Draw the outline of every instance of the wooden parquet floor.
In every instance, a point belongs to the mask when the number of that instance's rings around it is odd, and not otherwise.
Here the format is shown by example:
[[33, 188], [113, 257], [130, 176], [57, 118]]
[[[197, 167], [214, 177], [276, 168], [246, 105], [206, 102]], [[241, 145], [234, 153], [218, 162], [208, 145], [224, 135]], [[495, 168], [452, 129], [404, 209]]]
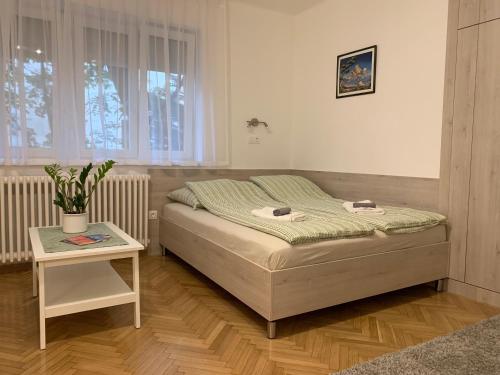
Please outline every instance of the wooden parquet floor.
[[[278, 339], [268, 340], [265, 335], [265, 320], [175, 257], [141, 257], [142, 328], [137, 330], [133, 326], [132, 306], [120, 306], [49, 319], [47, 326], [47, 350], [39, 351], [38, 346], [37, 300], [31, 296], [31, 273], [29, 269], [8, 271], [8, 267], [2, 267], [0, 274], [0, 374], [276, 374], [281, 375], [328, 374], [366, 360], [444, 335], [493, 315], [500, 313], [499, 309], [484, 305], [447, 293], [437, 293], [429, 286], [419, 286], [286, 319], [278, 323]], [[130, 264], [118, 262], [115, 266], [126, 278], [130, 273]]]

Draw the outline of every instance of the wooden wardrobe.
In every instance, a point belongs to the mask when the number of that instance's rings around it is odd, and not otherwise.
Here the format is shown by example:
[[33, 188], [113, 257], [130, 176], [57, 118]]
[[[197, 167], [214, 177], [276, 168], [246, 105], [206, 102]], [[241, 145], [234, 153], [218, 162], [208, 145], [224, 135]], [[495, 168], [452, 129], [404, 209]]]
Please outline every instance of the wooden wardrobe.
[[449, 290], [481, 301], [500, 306], [500, 0], [449, 0], [449, 15], [443, 134], [441, 185], [441, 199], [445, 200], [441, 206], [449, 215], [451, 249]]

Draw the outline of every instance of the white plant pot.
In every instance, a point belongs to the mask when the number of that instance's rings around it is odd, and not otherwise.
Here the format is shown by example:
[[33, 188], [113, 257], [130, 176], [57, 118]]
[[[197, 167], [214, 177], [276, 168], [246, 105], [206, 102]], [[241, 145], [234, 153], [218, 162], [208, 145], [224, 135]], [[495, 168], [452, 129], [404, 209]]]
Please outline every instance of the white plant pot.
[[87, 231], [88, 225], [88, 216], [86, 212], [82, 214], [63, 214], [63, 222], [62, 229], [64, 233], [81, 233]]

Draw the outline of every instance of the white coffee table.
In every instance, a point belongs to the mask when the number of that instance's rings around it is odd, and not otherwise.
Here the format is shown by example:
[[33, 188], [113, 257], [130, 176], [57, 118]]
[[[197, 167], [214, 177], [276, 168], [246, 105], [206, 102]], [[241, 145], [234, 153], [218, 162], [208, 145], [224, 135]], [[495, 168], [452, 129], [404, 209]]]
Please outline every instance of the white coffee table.
[[[40, 341], [40, 349], [46, 349], [45, 320], [48, 318], [90, 310], [131, 303], [135, 304], [134, 324], [136, 328], [140, 328], [139, 258], [139, 251], [145, 249], [142, 245], [113, 224], [108, 222], [104, 224], [119, 237], [128, 244], [125, 245], [56, 252], [45, 252], [39, 233], [40, 228], [29, 228], [29, 234], [33, 250], [33, 295], [39, 297]], [[113, 268], [109, 260], [132, 258], [133, 272], [133, 285], [131, 289]]]

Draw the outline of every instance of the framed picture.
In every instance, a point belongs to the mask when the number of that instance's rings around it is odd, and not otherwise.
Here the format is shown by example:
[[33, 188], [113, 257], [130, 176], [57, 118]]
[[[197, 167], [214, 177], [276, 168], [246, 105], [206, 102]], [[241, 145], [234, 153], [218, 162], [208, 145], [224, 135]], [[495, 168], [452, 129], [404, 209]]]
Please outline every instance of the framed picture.
[[360, 95], [371, 94], [375, 92], [376, 74], [376, 65], [377, 45], [350, 52], [337, 57], [337, 81], [336, 98], [340, 98]]

